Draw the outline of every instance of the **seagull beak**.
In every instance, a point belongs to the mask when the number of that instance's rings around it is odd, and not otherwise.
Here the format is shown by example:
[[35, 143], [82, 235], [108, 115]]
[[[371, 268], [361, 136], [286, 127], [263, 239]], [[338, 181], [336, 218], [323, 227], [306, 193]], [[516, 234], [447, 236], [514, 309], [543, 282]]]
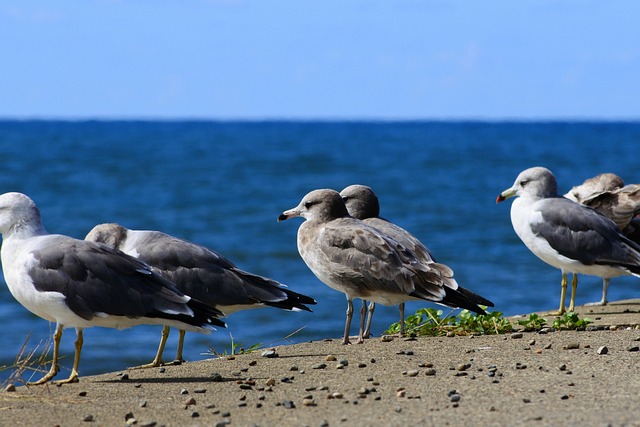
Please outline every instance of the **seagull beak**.
[[280, 222], [295, 217], [300, 216], [300, 212], [298, 211], [294, 208], [283, 212], [278, 218], [277, 221]]
[[516, 191], [513, 187], [503, 191], [496, 199], [496, 203], [502, 202], [503, 201], [516, 195], [517, 189]]

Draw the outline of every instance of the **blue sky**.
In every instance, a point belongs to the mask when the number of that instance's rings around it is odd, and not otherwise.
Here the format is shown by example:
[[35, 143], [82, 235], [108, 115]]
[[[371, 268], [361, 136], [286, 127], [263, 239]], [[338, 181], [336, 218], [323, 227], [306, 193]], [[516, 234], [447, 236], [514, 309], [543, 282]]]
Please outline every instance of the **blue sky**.
[[0, 118], [182, 118], [255, 119], [640, 119], [640, 3], [636, 0], [521, 0], [497, 1], [463, 0], [309, 1], [297, 0], [60, 0], [56, 1], [2, 0], [0, 14]]

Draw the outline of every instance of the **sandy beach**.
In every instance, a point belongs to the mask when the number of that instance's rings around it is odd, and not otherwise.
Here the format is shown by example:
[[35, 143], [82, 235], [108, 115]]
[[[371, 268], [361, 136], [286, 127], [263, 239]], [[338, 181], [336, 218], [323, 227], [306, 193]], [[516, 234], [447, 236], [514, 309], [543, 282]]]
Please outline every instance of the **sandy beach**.
[[640, 299], [614, 302], [605, 307], [577, 307], [580, 317], [594, 320], [585, 331], [522, 332], [495, 336], [395, 338], [388, 342], [375, 337], [360, 345], [343, 346], [338, 338], [258, 350], [252, 353], [142, 370], [126, 370], [94, 376], [80, 377], [80, 383], [65, 385], [19, 386], [0, 392], [0, 426], [109, 426], [126, 425], [149, 426], [341, 426], [364, 425], [407, 426], [435, 425], [628, 426], [640, 425], [640, 374]]

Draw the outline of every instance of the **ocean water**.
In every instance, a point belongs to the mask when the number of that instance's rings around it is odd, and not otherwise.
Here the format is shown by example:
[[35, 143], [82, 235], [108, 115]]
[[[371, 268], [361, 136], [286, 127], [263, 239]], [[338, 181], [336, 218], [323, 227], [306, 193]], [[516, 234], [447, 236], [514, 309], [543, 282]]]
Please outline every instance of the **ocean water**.
[[[46, 230], [81, 238], [97, 223], [117, 222], [134, 229], [157, 229], [216, 249], [244, 269], [279, 280], [295, 290], [313, 296], [318, 302], [313, 313], [296, 313], [267, 308], [236, 313], [227, 319], [228, 327], [211, 335], [187, 334], [185, 356], [189, 361], [209, 357], [211, 352], [230, 352], [232, 344], [269, 346], [341, 336], [346, 305], [344, 296], [316, 280], [297, 253], [296, 234], [302, 218], [277, 223], [279, 213], [298, 204], [306, 192], [319, 188], [341, 189], [355, 183], [370, 185], [380, 197], [382, 215], [414, 233], [431, 249], [438, 260], [452, 267], [459, 283], [493, 301], [499, 311], [511, 315], [558, 307], [560, 273], [531, 254], [513, 232], [509, 217], [510, 201], [496, 206], [495, 197], [512, 184], [519, 171], [532, 166], [548, 166], [557, 176], [561, 192], [600, 172], [616, 172], [628, 183], [640, 182], [637, 151], [640, 141], [640, 123], [500, 122], [296, 122], [118, 121], [114, 122], [4, 121], [0, 123], [0, 192], [19, 191], [31, 196], [39, 206]], [[121, 331], [97, 328], [86, 329], [80, 372], [82, 376], [149, 362], [155, 354], [160, 327], [144, 326]], [[27, 349], [41, 348], [55, 326], [29, 313], [14, 300], [3, 282], [0, 286], [0, 366], [12, 364], [28, 335]], [[612, 300], [639, 297], [640, 283], [635, 277], [613, 279], [609, 295]], [[601, 279], [583, 276], [576, 301], [580, 304], [600, 299]], [[374, 319], [373, 333], [378, 335], [398, 318], [397, 308], [378, 306]], [[62, 379], [72, 363], [74, 331], [68, 328], [62, 337]], [[177, 333], [173, 331], [164, 358], [173, 358]], [[409, 302], [407, 314], [423, 306], [440, 307], [429, 303]], [[0, 381], [9, 374], [1, 370]]]

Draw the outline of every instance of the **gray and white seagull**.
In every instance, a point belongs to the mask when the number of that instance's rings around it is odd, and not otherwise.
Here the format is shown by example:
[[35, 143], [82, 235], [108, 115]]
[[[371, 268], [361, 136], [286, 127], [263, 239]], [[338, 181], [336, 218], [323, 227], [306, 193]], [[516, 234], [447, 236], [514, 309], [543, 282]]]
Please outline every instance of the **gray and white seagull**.
[[567, 273], [573, 273], [572, 288], [569, 311], [573, 311], [575, 307], [575, 295], [578, 283], [576, 274], [586, 274], [606, 278], [628, 275], [640, 276], [640, 246], [625, 237], [614, 222], [590, 208], [579, 204], [558, 195], [556, 178], [548, 169], [541, 167], [533, 167], [520, 173], [511, 188], [503, 191], [496, 199], [497, 203], [518, 195], [511, 207], [511, 222], [516, 233], [527, 247], [537, 256], [545, 262], [561, 270], [562, 274], [560, 303], [558, 314], [564, 314], [567, 283]]
[[[241, 270], [229, 260], [217, 252], [203, 246], [158, 231], [148, 230], [131, 230], [116, 223], [96, 225], [84, 239], [104, 243], [141, 260], [175, 284], [180, 291], [228, 315], [237, 311], [269, 306], [292, 311], [310, 310], [307, 305], [317, 304], [314, 299], [287, 289], [285, 285], [271, 279]], [[163, 329], [161, 340], [156, 356], [152, 362], [141, 367], [153, 367], [162, 365], [162, 354], [170, 329], [167, 324]], [[185, 330], [181, 327], [175, 363], [181, 363]]]
[[67, 236], [47, 233], [42, 224], [39, 211], [34, 202], [24, 194], [12, 192], [0, 195], [0, 232], [3, 238], [1, 256], [4, 277], [10, 291], [17, 301], [34, 314], [56, 324], [52, 366], [48, 373], [32, 384], [45, 384], [58, 373], [58, 354], [63, 327], [75, 327], [77, 335], [73, 365], [70, 376], [59, 383], [76, 382], [83, 339], [83, 329], [94, 326], [108, 327], [121, 329], [142, 324], [166, 324], [193, 331], [208, 333], [216, 326], [226, 326], [219, 318], [223, 313], [193, 299], [179, 291], [172, 282], [152, 271], [150, 267], [140, 261], [106, 245], [72, 238]]
[[[455, 279], [452, 269], [446, 265], [436, 262], [431, 252], [420, 240], [403, 228], [379, 216], [380, 212], [380, 206], [378, 198], [374, 191], [369, 187], [364, 185], [350, 185], [342, 190], [340, 194], [350, 215], [358, 219], [388, 235], [408, 249], [419, 259], [421, 263], [435, 274], [434, 283], [454, 290], [461, 289]], [[368, 338], [370, 334], [372, 316], [375, 308], [375, 303], [371, 301], [368, 309], [369, 313], [363, 337]], [[399, 306], [401, 327], [400, 334], [404, 336], [404, 301]], [[491, 302], [479, 296], [475, 302], [487, 306], [494, 306]]]
[[[297, 245], [299, 253], [310, 270], [326, 285], [345, 294], [348, 302], [343, 340], [343, 344], [349, 344], [349, 333], [353, 312], [353, 297], [386, 305], [398, 305], [408, 300], [426, 300], [456, 308], [465, 308], [485, 315], [484, 311], [479, 305], [478, 296], [462, 288], [452, 289], [442, 285], [439, 276], [417, 258], [411, 251], [391, 237], [359, 220], [350, 216], [340, 194], [327, 188], [309, 192], [296, 207], [282, 213], [277, 220], [281, 221], [298, 216], [305, 218], [297, 233]], [[362, 316], [359, 330], [358, 343], [363, 342], [364, 320]]]

